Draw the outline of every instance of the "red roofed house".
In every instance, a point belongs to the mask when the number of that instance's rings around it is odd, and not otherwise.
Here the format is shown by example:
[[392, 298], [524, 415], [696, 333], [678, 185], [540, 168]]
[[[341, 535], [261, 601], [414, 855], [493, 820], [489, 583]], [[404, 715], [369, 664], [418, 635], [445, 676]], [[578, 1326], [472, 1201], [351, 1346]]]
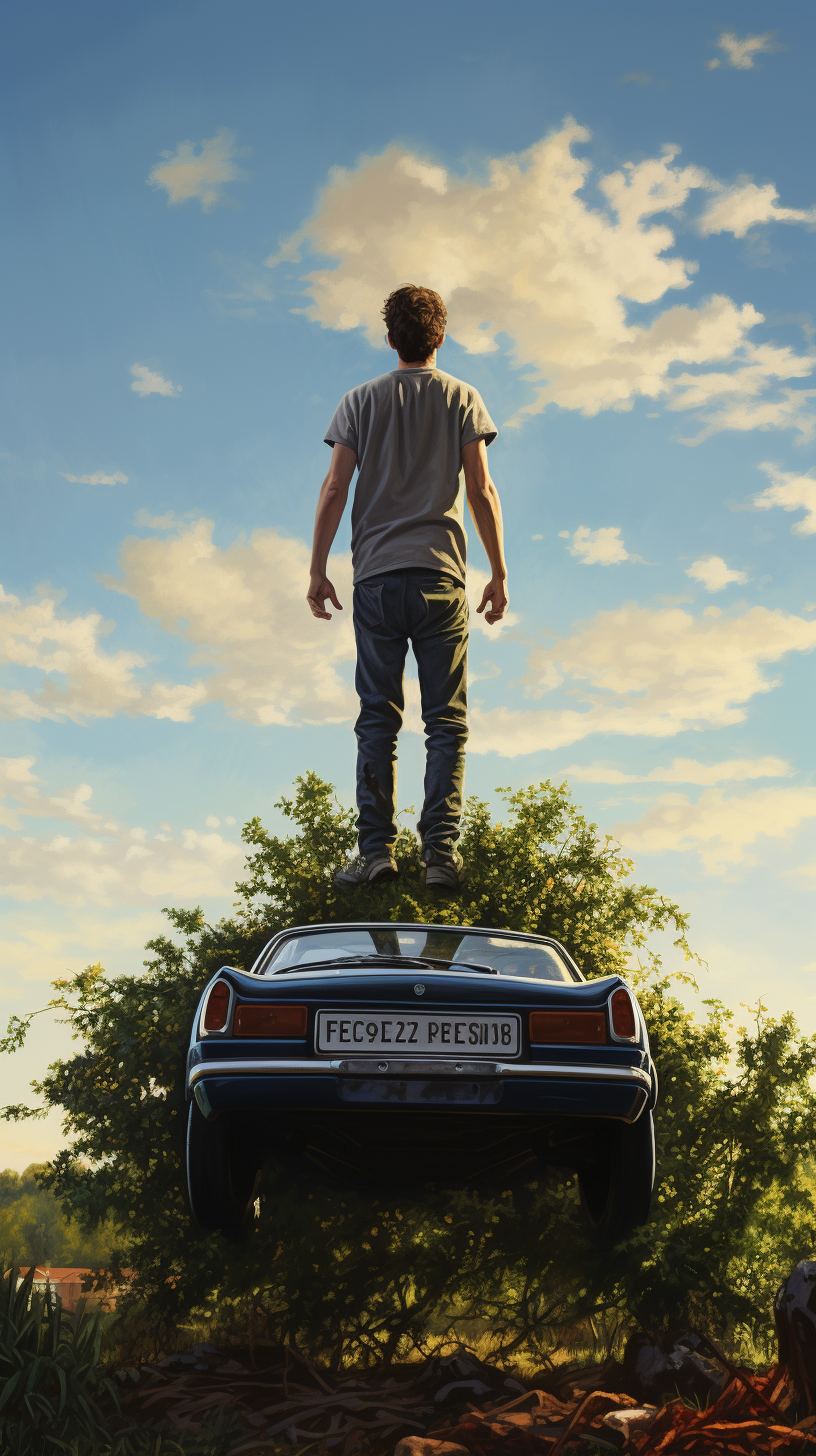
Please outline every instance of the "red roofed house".
[[[93, 1270], [89, 1268], [74, 1267], [36, 1266], [32, 1286], [34, 1292], [45, 1292], [49, 1286], [52, 1294], [59, 1295], [65, 1312], [73, 1312], [81, 1298], [86, 1297], [89, 1306], [101, 1307], [105, 1310], [115, 1309], [118, 1288], [108, 1292], [93, 1292]], [[24, 1277], [30, 1270], [26, 1267], [20, 1267], [20, 1277]]]

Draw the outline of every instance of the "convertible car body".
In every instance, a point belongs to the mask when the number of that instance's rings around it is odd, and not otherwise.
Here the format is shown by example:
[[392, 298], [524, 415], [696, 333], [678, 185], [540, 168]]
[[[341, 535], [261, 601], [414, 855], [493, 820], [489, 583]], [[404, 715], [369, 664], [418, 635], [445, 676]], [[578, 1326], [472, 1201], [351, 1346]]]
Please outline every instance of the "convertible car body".
[[224, 966], [206, 987], [195, 1016], [188, 1058], [188, 1184], [192, 1212], [200, 1227], [236, 1236], [251, 1218], [258, 1171], [266, 1154], [307, 1159], [340, 1182], [507, 1186], [515, 1177], [535, 1177], [549, 1165], [575, 1170], [590, 1231], [598, 1243], [616, 1242], [647, 1217], [654, 1175], [653, 1109], [658, 1089], [646, 1029], [636, 998], [620, 976], [587, 980], [563, 946], [548, 937], [472, 927], [355, 923], [289, 929], [271, 939], [249, 972]]

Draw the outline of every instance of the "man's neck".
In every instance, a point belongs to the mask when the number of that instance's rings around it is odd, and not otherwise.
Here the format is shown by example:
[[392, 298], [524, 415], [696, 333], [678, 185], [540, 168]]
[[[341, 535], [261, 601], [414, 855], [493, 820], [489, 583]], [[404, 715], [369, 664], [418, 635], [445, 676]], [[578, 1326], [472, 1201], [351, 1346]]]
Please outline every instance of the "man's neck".
[[398, 370], [414, 370], [424, 368], [436, 368], [436, 362], [437, 352], [435, 349], [432, 354], [424, 361], [414, 362], [407, 362], [398, 356]]

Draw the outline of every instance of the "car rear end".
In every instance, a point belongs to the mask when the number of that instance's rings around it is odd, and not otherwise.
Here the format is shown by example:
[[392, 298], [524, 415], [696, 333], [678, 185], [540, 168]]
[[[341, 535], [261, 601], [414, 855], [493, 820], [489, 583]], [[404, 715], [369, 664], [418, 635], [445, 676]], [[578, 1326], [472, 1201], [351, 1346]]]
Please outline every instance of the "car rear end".
[[304, 1157], [344, 1178], [472, 1182], [507, 1177], [536, 1163], [574, 1163], [583, 1143], [612, 1119], [632, 1124], [655, 1099], [655, 1083], [643, 1020], [634, 997], [619, 977], [554, 985], [460, 969], [406, 970], [396, 960], [380, 969], [311, 969], [263, 979], [228, 967], [218, 973], [204, 994], [193, 1032], [188, 1063], [188, 1086], [203, 1115], [250, 1121], [268, 1151]]

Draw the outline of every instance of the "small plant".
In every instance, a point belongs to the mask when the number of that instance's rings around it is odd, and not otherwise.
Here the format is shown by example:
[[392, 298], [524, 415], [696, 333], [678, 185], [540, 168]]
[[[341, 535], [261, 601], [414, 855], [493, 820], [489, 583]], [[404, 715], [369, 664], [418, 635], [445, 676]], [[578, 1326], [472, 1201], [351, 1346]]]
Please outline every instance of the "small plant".
[[64, 1314], [60, 1300], [47, 1290], [43, 1293], [33, 1291], [33, 1266], [21, 1280], [18, 1268], [3, 1265], [0, 1301], [0, 1448], [5, 1456], [49, 1456], [67, 1452], [87, 1453], [107, 1451], [110, 1446], [109, 1430], [102, 1405], [118, 1411], [118, 1402], [112, 1383], [99, 1372], [101, 1338], [99, 1315], [89, 1312], [82, 1300], [73, 1315]]

